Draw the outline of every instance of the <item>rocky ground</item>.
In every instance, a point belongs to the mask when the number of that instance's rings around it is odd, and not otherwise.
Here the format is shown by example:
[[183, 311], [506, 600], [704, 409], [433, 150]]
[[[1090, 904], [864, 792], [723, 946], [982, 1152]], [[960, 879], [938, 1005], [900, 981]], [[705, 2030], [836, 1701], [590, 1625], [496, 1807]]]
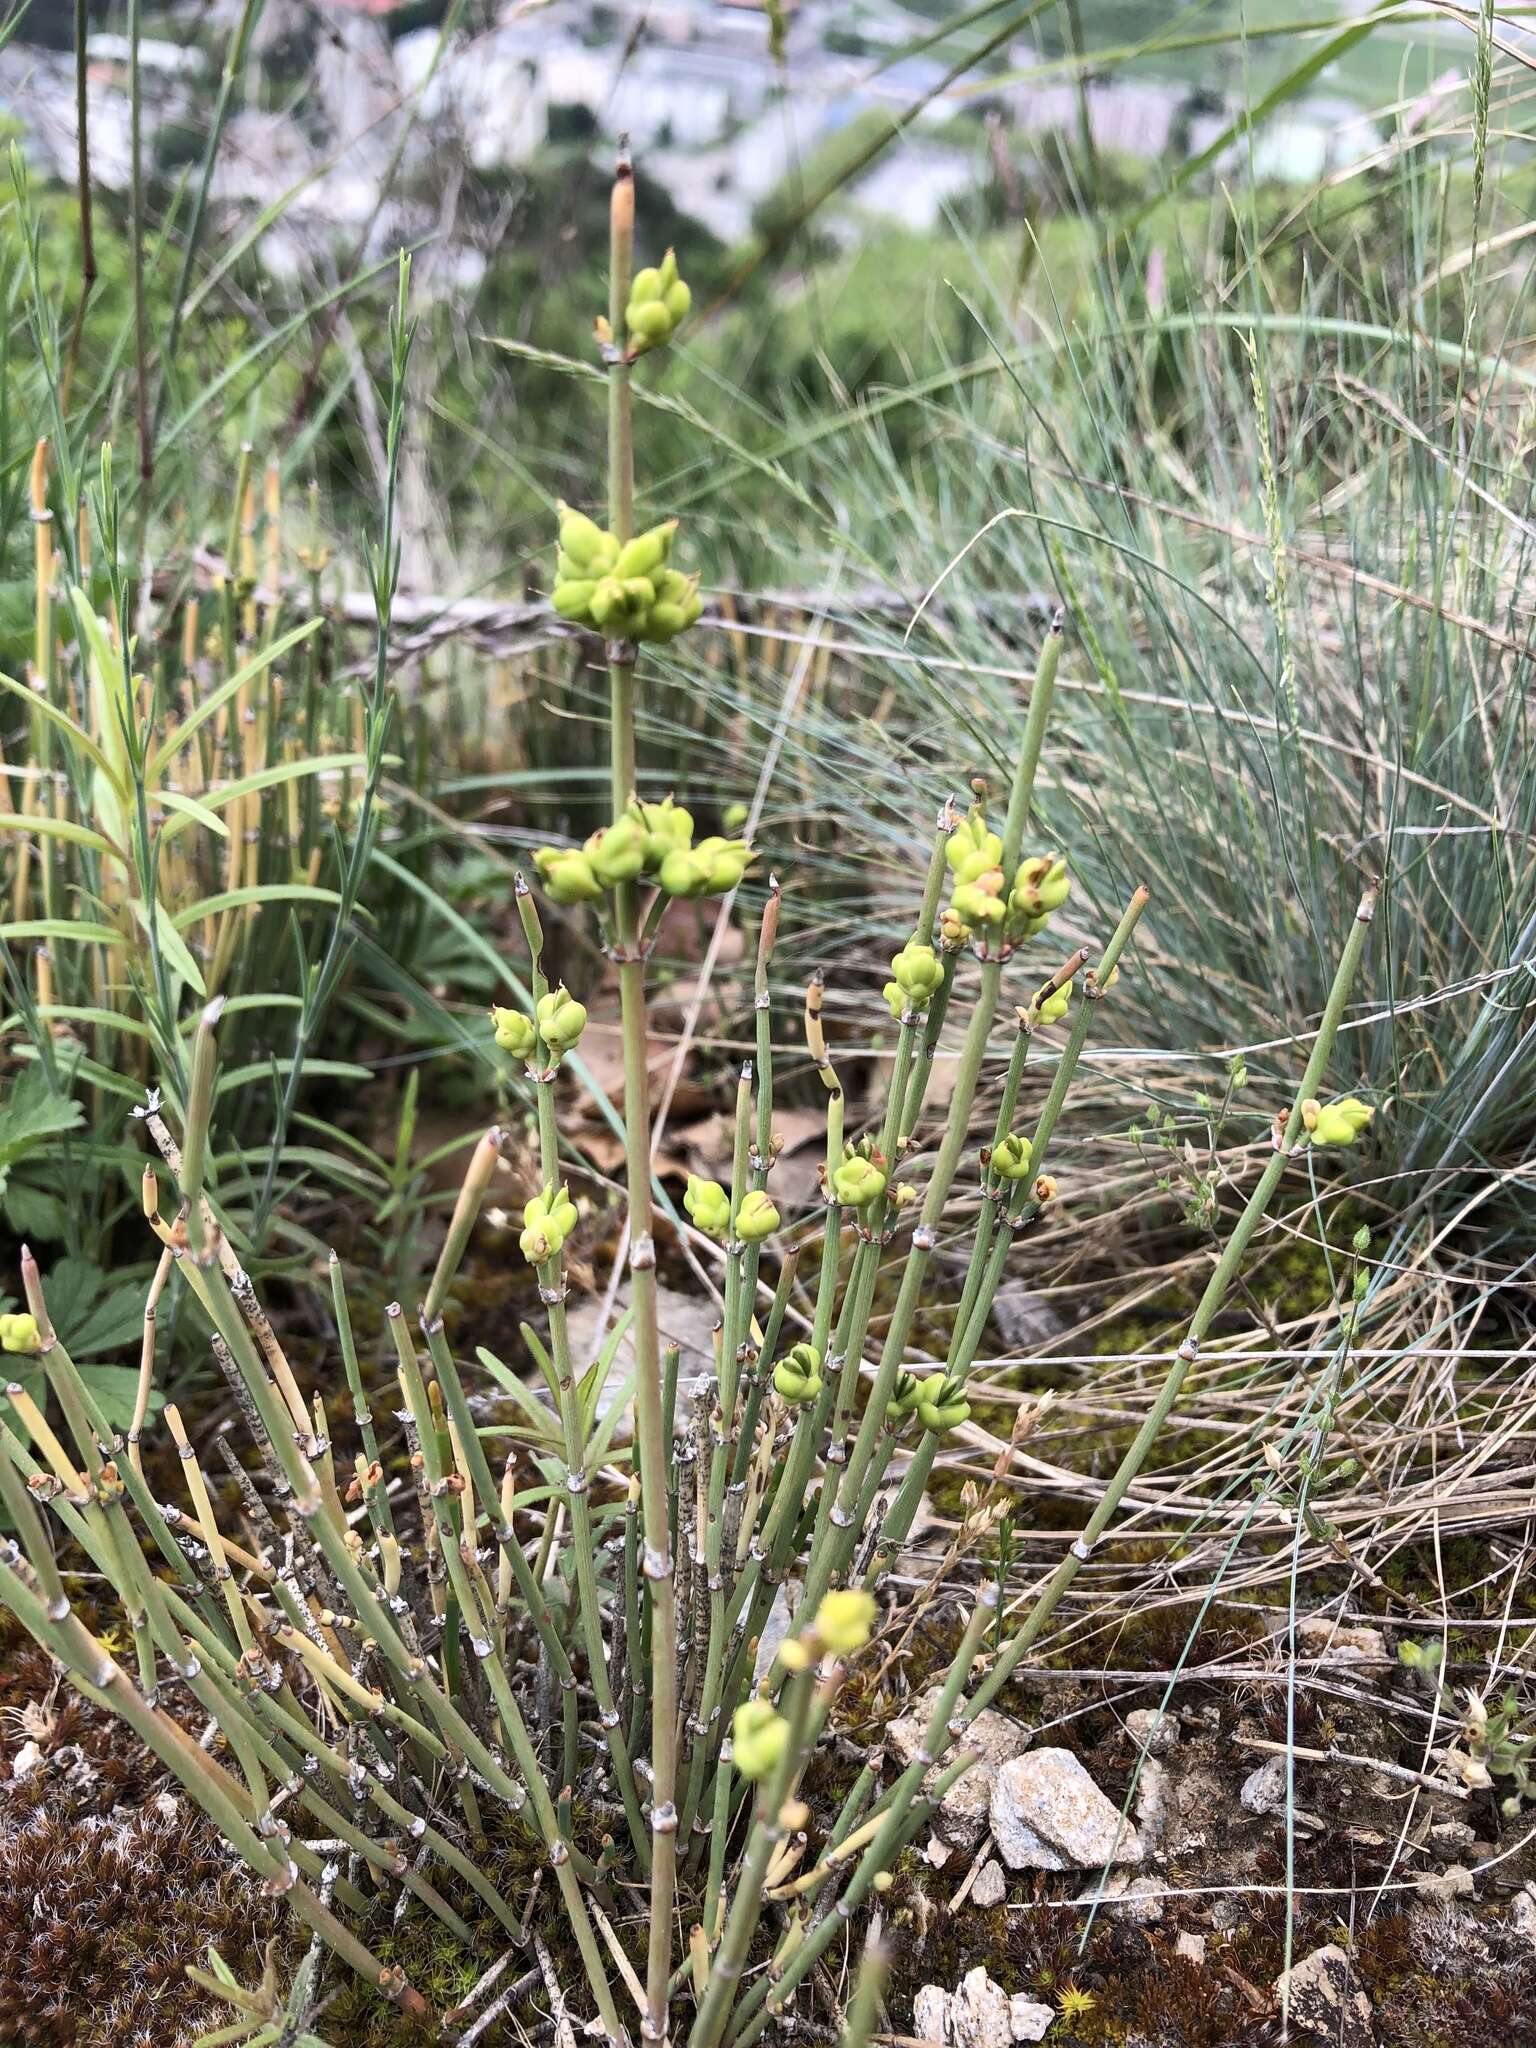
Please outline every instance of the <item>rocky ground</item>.
[[[1064, 2048], [1255, 2048], [1285, 2039], [1345, 2048], [1467, 2048], [1536, 2042], [1536, 1863], [1521, 1816], [1501, 1814], [1498, 1796], [1401, 1666], [1388, 1631], [1320, 1614], [1300, 1618], [1289, 1653], [1248, 1679], [1218, 1686], [1206, 1672], [1179, 1685], [1044, 1671], [1013, 1686], [974, 1730], [983, 1760], [951, 1792], [880, 1905], [894, 1960], [883, 2022], [888, 2043], [987, 2048], [1043, 2040]], [[9, 1638], [0, 1664], [0, 2039], [24, 2048], [178, 2048], [215, 2020], [182, 1974], [214, 1942], [250, 1982], [275, 1921], [213, 1837], [113, 1725], [57, 1688], [42, 1656]], [[933, 1679], [926, 1675], [901, 1703], [886, 1686], [848, 1703], [859, 1740], [881, 1731], [892, 1770], [917, 1757]], [[942, 1657], [943, 1615], [938, 1612], [905, 1667]], [[835, 2020], [806, 2019], [805, 2041], [835, 2039]]]
[[[1473, 2048], [1473, 2044], [1536, 2043], [1536, 1867], [1525, 1822], [1508, 1815], [1446, 1729], [1425, 1753], [1422, 1713], [1382, 1629], [1315, 1615], [1297, 1623], [1294, 1667], [1220, 1697], [1206, 1683], [1175, 1687], [1168, 1706], [1090, 1707], [1091, 1688], [1055, 1686], [1037, 1714], [988, 1712], [976, 1725], [984, 1761], [948, 1795], [931, 1837], [903, 1871], [891, 1905], [898, 1991], [890, 2017], [898, 2037], [956, 2048], [1005, 2048], [1009, 2042], [1115, 2043], [1127, 2048], [1198, 2048], [1292, 2040], [1360, 2048]], [[890, 1750], [905, 1762], [919, 1753], [924, 1698], [890, 1728]], [[1295, 1873], [1288, 1929], [1286, 1868]]]

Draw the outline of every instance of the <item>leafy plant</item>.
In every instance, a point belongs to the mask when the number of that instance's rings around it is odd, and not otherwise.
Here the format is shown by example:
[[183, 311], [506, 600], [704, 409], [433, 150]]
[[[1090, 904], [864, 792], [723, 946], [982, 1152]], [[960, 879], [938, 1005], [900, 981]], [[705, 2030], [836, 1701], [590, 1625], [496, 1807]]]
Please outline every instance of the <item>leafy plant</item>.
[[1516, 1819], [1536, 1797], [1536, 1710], [1518, 1688], [1509, 1685], [1493, 1696], [1488, 1688], [1468, 1687], [1457, 1694], [1443, 1679], [1444, 1642], [1407, 1640], [1398, 1645], [1399, 1660], [1447, 1716], [1457, 1733], [1439, 1752], [1442, 1762], [1459, 1783], [1474, 1790], [1495, 1790], [1499, 1795], [1499, 1810], [1505, 1819]]
[[78, 1128], [84, 1120], [80, 1102], [53, 1089], [47, 1070], [35, 1065], [25, 1069], [15, 1078], [0, 1109], [0, 1203], [7, 1225], [19, 1235], [55, 1241], [67, 1234], [63, 1202], [26, 1171], [29, 1162], [44, 1173], [59, 1149], [53, 1141]]
[[329, 2048], [329, 2044], [311, 2028], [323, 1952], [317, 1942], [310, 1947], [285, 1996], [281, 1988], [277, 1964], [277, 1943], [272, 1942], [265, 1953], [262, 1979], [253, 1987], [244, 1987], [216, 1950], [210, 1949], [208, 1970], [189, 1965], [187, 1975], [201, 1988], [226, 2002], [240, 2016], [225, 2026], [197, 2036], [191, 2048]]
[[[686, 806], [637, 794], [635, 723], [645, 650], [687, 634], [696, 608], [666, 521], [637, 531], [632, 378], [640, 356], [664, 345], [646, 272], [634, 274], [634, 184], [624, 162], [612, 189], [610, 309], [598, 337], [609, 396], [607, 525], [566, 508], [558, 537], [571, 608], [607, 629], [609, 816], [582, 844], [541, 847], [534, 863], [545, 902], [595, 919], [620, 984], [635, 1444], [617, 1444], [623, 1396], [600, 1417], [606, 1361], [578, 1368], [567, 1313], [579, 1212], [564, 1176], [554, 1088], [588, 1028], [585, 1006], [546, 974], [543, 914], [526, 880], [515, 891], [529, 958], [525, 999], [494, 1011], [491, 1034], [535, 1102], [540, 1189], [523, 1208], [520, 1250], [536, 1276], [545, 1327], [528, 1338], [553, 1414], [482, 1348], [518, 1419], [488, 1421], [474, 1402], [443, 1315], [504, 1144], [498, 1128], [480, 1137], [417, 1315], [393, 1303], [384, 1319], [394, 1382], [383, 1403], [368, 1389], [340, 1267], [332, 1266], [336, 1343], [346, 1381], [303, 1385], [208, 1195], [220, 1004], [200, 1010], [179, 1100], [144, 1117], [161, 1159], [144, 1172], [143, 1214], [215, 1336], [255, 1464], [237, 1474], [241, 1535], [204, 1475], [199, 1445], [174, 1406], [164, 1412], [190, 1508], [166, 1510], [62, 1342], [36, 1265], [23, 1265], [28, 1307], [4, 1326], [8, 1349], [41, 1359], [63, 1432], [19, 1383], [0, 1440], [0, 1489], [20, 1536], [0, 1563], [0, 1595], [88, 1696], [121, 1714], [312, 1934], [410, 2016], [444, 2018], [400, 1962], [390, 1907], [358, 1881], [362, 1871], [462, 1955], [466, 1980], [486, 1952], [521, 1940], [532, 1900], [505, 1877], [539, 1862], [605, 2037], [666, 2042], [691, 2006], [690, 2048], [747, 2048], [795, 2007], [800, 1988], [973, 1757], [964, 1731], [1022, 1663], [1143, 1466], [1284, 1175], [1312, 1146], [1355, 1134], [1353, 1114], [1318, 1099], [1376, 907], [1374, 885], [1359, 901], [1300, 1080], [1275, 1112], [1269, 1157], [1218, 1257], [1183, 1339], [1085, 1527], [1017, 1624], [994, 1632], [996, 1589], [983, 1588], [943, 1679], [918, 1758], [886, 1784], [870, 1762], [825, 1812], [810, 1803], [844, 1677], [881, 1627], [881, 1592], [910, 1532], [940, 1443], [970, 1417], [966, 1386], [1011, 1249], [1056, 1198], [1049, 1149], [1095, 1017], [1116, 987], [1149, 895], [1137, 888], [1104, 944], [1020, 968], [1069, 893], [1064, 855], [1040, 834], [1034, 788], [1062, 654], [1059, 617], [1042, 642], [1000, 814], [943, 804], [927, 847], [908, 822], [897, 833], [899, 880], [915, 890], [885, 996], [898, 1031], [883, 1111], [868, 1130], [850, 1131], [815, 980], [805, 998], [805, 1041], [827, 1108], [821, 1219], [794, 1241], [776, 1208], [772, 988], [780, 895], [770, 882], [755, 955], [754, 1056], [738, 1080], [730, 1181], [690, 1181], [688, 1243], [724, 1266], [716, 1372], [686, 1395], [660, 1339], [647, 1042], [649, 947], [668, 901], [732, 897], [755, 856], [749, 843], [697, 832]], [[74, 1609], [44, 1510], [119, 1596], [133, 1646], [135, 1679]], [[939, 1238], [969, 1229], [969, 1256], [942, 1362], [915, 1356], [915, 1318], [944, 1285]], [[973, 1159], [977, 1203], [955, 1200], [998, 1020], [1010, 1044], [991, 1134]], [[1019, 1106], [1026, 1061], [1057, 1022], [1066, 1026], [1039, 1114], [1026, 1130]], [[629, 1957], [614, 1923], [613, 1881], [648, 1890], [644, 1956]], [[164, 1701], [161, 1674], [174, 1674], [226, 1743], [210, 1755]], [[940, 1045], [964, 1018], [955, 1085], [940, 1117], [928, 1108]], [[890, 1244], [904, 1243], [900, 1287], [874, 1342], [876, 1276]], [[403, 269], [392, 359], [392, 420], [400, 410], [410, 342]], [[849, 2038], [867, 2039], [882, 1964], [868, 1957]], [[382, 683], [392, 570], [387, 539], [375, 567]], [[794, 1612], [776, 1654], [758, 1652], [781, 1592]], [[795, 1299], [796, 1265], [815, 1260], [808, 1310]], [[685, 1955], [673, 1943], [680, 1911], [694, 1922]]]

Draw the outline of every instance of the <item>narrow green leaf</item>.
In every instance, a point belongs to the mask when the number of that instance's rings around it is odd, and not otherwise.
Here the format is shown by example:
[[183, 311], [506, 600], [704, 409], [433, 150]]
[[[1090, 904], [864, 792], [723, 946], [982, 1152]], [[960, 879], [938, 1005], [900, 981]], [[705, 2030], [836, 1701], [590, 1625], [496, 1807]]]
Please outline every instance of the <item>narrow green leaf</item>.
[[290, 650], [311, 636], [324, 621], [318, 616], [301, 623], [259, 653], [200, 702], [151, 752], [146, 771], [149, 782], [153, 784], [166, 764], [189, 743], [199, 729], [243, 688]]
[[201, 999], [208, 993], [201, 971], [162, 904], [155, 902], [152, 913], [141, 899], [133, 904], [135, 915], [148, 937], [152, 938], [174, 974]]
[[[219, 811], [242, 797], [317, 774], [342, 772], [367, 766], [366, 755], [352, 753], [307, 758], [294, 762], [280, 763], [204, 792], [201, 800], [206, 809]], [[192, 819], [184, 814], [169, 820], [161, 834], [163, 841], [175, 837]], [[385, 757], [393, 765], [399, 765], [397, 757]]]
[[177, 913], [173, 921], [178, 931], [183, 931], [200, 920], [234, 908], [281, 902], [305, 902], [334, 906], [342, 900], [334, 891], [305, 884], [274, 884], [244, 886], [205, 898]]
[[74, 821], [45, 815], [26, 817], [16, 814], [0, 814], [0, 834], [9, 833], [20, 835], [36, 833], [86, 847], [106, 857], [126, 864], [125, 855], [111, 840], [93, 829]]
[[82, 754], [103, 774], [112, 780], [113, 772], [105, 754], [88, 733], [60, 708], [22, 682], [0, 670], [0, 686], [12, 691], [36, 713], [51, 723], [67, 737], [71, 745]]

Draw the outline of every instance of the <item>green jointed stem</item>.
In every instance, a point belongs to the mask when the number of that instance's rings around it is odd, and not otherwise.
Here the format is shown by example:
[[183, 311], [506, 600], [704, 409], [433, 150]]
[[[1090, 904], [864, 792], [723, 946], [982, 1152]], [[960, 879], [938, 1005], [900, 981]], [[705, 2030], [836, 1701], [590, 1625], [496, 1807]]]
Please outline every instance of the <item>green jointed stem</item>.
[[[567, 1320], [562, 1256], [558, 1254], [539, 1270], [541, 1298], [546, 1302], [566, 1466], [566, 1491], [578, 1592], [577, 1603], [593, 1691], [634, 1847], [643, 1870], [649, 1870], [650, 1852], [626, 1736], [617, 1708], [602, 1635], [602, 1608], [597, 1589], [597, 1546], [593, 1531], [586, 1457]], [[542, 1182], [552, 1189], [559, 1183], [560, 1167], [554, 1088], [555, 1058], [530, 1061], [535, 1085]], [[542, 932], [530, 892], [519, 875], [516, 898], [530, 949], [530, 990], [535, 1006], [549, 992], [542, 959]]]
[[872, 1935], [866, 1944], [856, 1983], [854, 1997], [848, 2012], [841, 2048], [867, 2048], [876, 2021], [879, 2003], [889, 1969], [888, 1952], [878, 1937]]
[[291, 1907], [361, 1976], [391, 1993], [404, 2010], [424, 2016], [427, 2003], [354, 1937], [298, 1878], [277, 1847], [259, 1838], [247, 1820], [239, 1785], [209, 1757], [171, 1719], [139, 1695], [121, 1669], [64, 1604], [45, 1604], [18, 1570], [0, 1560], [0, 1596], [26, 1628], [65, 1666], [76, 1689], [91, 1701], [119, 1715], [170, 1770], [252, 1869], [285, 1895]]
[[808, 1668], [791, 1678], [783, 1708], [789, 1731], [782, 1756], [759, 1784], [745, 1857], [721, 1940], [711, 1964], [709, 1984], [689, 2038], [689, 2048], [715, 2048], [732, 2010], [732, 2003], [760, 1916], [763, 1886], [774, 1851], [786, 1832], [781, 1816], [784, 1803], [821, 1717], [812, 1711], [813, 1674]]
[[1040, 1633], [1120, 1506], [1176, 1400], [1204, 1336], [1221, 1309], [1238, 1272], [1245, 1251], [1266, 1212], [1303, 1127], [1301, 1103], [1314, 1096], [1325, 1074], [1374, 915], [1378, 886], [1374, 881], [1364, 892], [1340, 960], [1302, 1080], [1276, 1141], [1274, 1153], [1233, 1229], [1154, 1402], [1083, 1531], [1045, 1583], [1025, 1623], [1008, 1642], [990, 1674], [966, 1708], [965, 1719], [972, 1720], [996, 1696]]
[[[883, 1424], [885, 1408], [905, 1351], [944, 1210], [967, 1138], [970, 1116], [995, 1018], [1003, 961], [993, 954], [982, 962], [979, 993], [965, 1041], [943, 1139], [930, 1179], [880, 1360], [852, 1454], [843, 1473], [831, 1519], [837, 1534], [814, 1549], [807, 1577], [806, 1600], [812, 1607], [845, 1564], [857, 1535], [854, 1515]], [[1002, 866], [1010, 875], [1017, 867], [1061, 653], [1061, 623], [1059, 616], [1053, 621], [1038, 663], [1019, 760], [1015, 768], [1003, 834]]]
[[[897, 1781], [880, 1825], [860, 1860], [837, 1914], [828, 1916], [801, 1945], [776, 1981], [763, 1977], [737, 2010], [730, 2048], [744, 2048], [761, 2033], [774, 2009], [781, 2009], [793, 1990], [842, 1930], [848, 1916], [860, 1904], [879, 1873], [890, 1866], [908, 1825], [930, 1762], [948, 1742], [948, 1724], [996, 1608], [996, 1590], [988, 1586], [981, 1592], [925, 1730], [922, 1750]], [[689, 2048], [714, 2048], [710, 2039], [700, 2040], [697, 2028]]]
[[[679, 1833], [688, 1840], [697, 1814], [709, 1759], [709, 1736], [717, 1722], [726, 1646], [727, 1618], [723, 1547], [726, 1489], [734, 1449], [733, 1426], [736, 1410], [741, 1351], [750, 1321], [759, 1252], [757, 1244], [731, 1243], [727, 1248], [727, 1273], [718, 1402], [719, 1420], [714, 1433], [708, 1482], [704, 1556], [709, 1595], [709, 1621], [702, 1689], [691, 1715], [692, 1752], [679, 1819]], [[738, 1088], [731, 1194], [733, 1218], [747, 1190], [752, 1128], [752, 1068], [744, 1066]]]
[[[644, 2036], [653, 2045], [666, 2042], [677, 1837], [677, 1618], [668, 1512], [668, 1487], [652, 1212], [647, 1024], [639, 892], [632, 881], [615, 890], [615, 929], [623, 1045], [625, 1142], [636, 1385], [636, 1430], [641, 1479], [642, 1567], [650, 1602], [652, 1762], [652, 1855]], [[610, 213], [609, 528], [622, 545], [633, 532], [634, 477], [631, 368], [624, 355], [625, 314], [633, 265], [634, 184], [626, 155], [616, 167]], [[622, 816], [636, 793], [633, 647], [617, 644], [609, 647], [612, 816]]]

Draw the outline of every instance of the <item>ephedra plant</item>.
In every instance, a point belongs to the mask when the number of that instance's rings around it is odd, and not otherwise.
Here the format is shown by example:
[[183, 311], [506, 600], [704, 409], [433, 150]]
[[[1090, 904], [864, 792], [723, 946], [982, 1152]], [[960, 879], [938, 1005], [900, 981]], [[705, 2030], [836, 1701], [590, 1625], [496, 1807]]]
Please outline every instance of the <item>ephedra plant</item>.
[[[581, 847], [544, 848], [516, 900], [530, 958], [531, 1008], [494, 1012], [493, 1030], [536, 1103], [537, 1192], [523, 1212], [520, 1253], [535, 1268], [545, 1324], [535, 1346], [554, 1412], [520, 1393], [543, 1485], [479, 1418], [443, 1313], [507, 1134], [483, 1134], [424, 1297], [388, 1312], [386, 1391], [370, 1392], [334, 1260], [335, 1368], [303, 1384], [225, 1234], [208, 1170], [218, 1006], [196, 1025], [182, 1127], [154, 1108], [142, 1206], [163, 1258], [202, 1307], [244, 1429], [216, 1489], [194, 1419], [164, 1411], [184, 1483], [159, 1499], [137, 1437], [117, 1439], [50, 1327], [45, 1283], [24, 1259], [27, 1311], [6, 1320], [5, 1347], [41, 1357], [53, 1407], [12, 1386], [0, 1486], [18, 1535], [0, 1564], [0, 1593], [84, 1692], [128, 1721], [255, 1872], [340, 1959], [423, 2024], [479, 2028], [527, 1982], [610, 2040], [749, 2048], [781, 2014], [796, 2020], [806, 1980], [970, 1761], [965, 1729], [1020, 1665], [1147, 1456], [1287, 1165], [1305, 1144], [1348, 1141], [1361, 1114], [1317, 1099], [1372, 915], [1367, 889], [1293, 1100], [1275, 1115], [1273, 1156], [1240, 1216], [1148, 1414], [1078, 1541], [1000, 1635], [989, 1590], [971, 1612], [927, 1726], [923, 1755], [888, 1781], [872, 1762], [812, 1811], [807, 1768], [834, 1726], [843, 1675], [881, 1626], [889, 1570], [909, 1535], [938, 1445], [968, 1418], [966, 1387], [1011, 1246], [1051, 1202], [1050, 1146], [1087, 1037], [1149, 899], [1139, 888], [1099, 954], [1053, 960], [1039, 942], [1069, 886], [1060, 850], [1031, 846], [1031, 799], [1063, 643], [1057, 620], [1034, 667], [1025, 737], [1000, 817], [943, 807], [926, 846], [913, 924], [884, 993], [899, 1027], [879, 1128], [850, 1130], [813, 983], [803, 1024], [826, 1099], [821, 1229], [791, 1245], [773, 1198], [775, 1036], [769, 994], [780, 898], [769, 882], [756, 962], [756, 1055], [739, 1080], [731, 1183], [691, 1180], [685, 1207], [725, 1266], [716, 1374], [685, 1394], [658, 1337], [646, 1058], [647, 949], [668, 901], [732, 892], [753, 860], [749, 846], [700, 833], [681, 805], [637, 798], [634, 732], [648, 644], [691, 629], [700, 609], [695, 585], [675, 564], [672, 523], [635, 533], [631, 377], [688, 310], [672, 264], [632, 274], [633, 185], [621, 165], [612, 201], [612, 305], [598, 336], [608, 374], [610, 497], [603, 519], [562, 512], [555, 605], [603, 634], [611, 689], [612, 821]], [[617, 969], [622, 1014], [634, 1375], [632, 1454], [595, 1398], [608, 1358], [579, 1374], [568, 1318], [568, 1241], [578, 1213], [561, 1165], [554, 1089], [587, 1013], [544, 973], [548, 903], [594, 919]], [[476, 1986], [451, 2013], [435, 2010], [399, 1962], [398, 1921], [432, 1920]], [[88, 1568], [121, 1602], [121, 1656], [75, 1611], [74, 1571]], [[1067, 1024], [1038, 1117], [1021, 1127], [1021, 1081], [1041, 1026]], [[983, 1060], [1001, 1020], [1012, 1044], [996, 1116], [969, 1154]], [[943, 1364], [912, 1358], [919, 1307], [953, 1310]], [[928, 1130], [934, 1059], [952, 1032], [960, 1042], [954, 1091]], [[974, 1207], [968, 1268], [956, 1291], [934, 1253]], [[899, 1258], [902, 1278], [877, 1351], [869, 1342], [878, 1273]], [[871, 1950], [848, 2024], [859, 2039], [875, 2006], [882, 1960]], [[549, 1964], [550, 1898], [563, 1909], [562, 1961], [529, 1980], [526, 1945]], [[791, 1316], [795, 1259], [819, 1261], [808, 1317]], [[793, 1616], [775, 1655], [757, 1649], [781, 1590]], [[980, 1204], [951, 1200], [963, 1171]]]

